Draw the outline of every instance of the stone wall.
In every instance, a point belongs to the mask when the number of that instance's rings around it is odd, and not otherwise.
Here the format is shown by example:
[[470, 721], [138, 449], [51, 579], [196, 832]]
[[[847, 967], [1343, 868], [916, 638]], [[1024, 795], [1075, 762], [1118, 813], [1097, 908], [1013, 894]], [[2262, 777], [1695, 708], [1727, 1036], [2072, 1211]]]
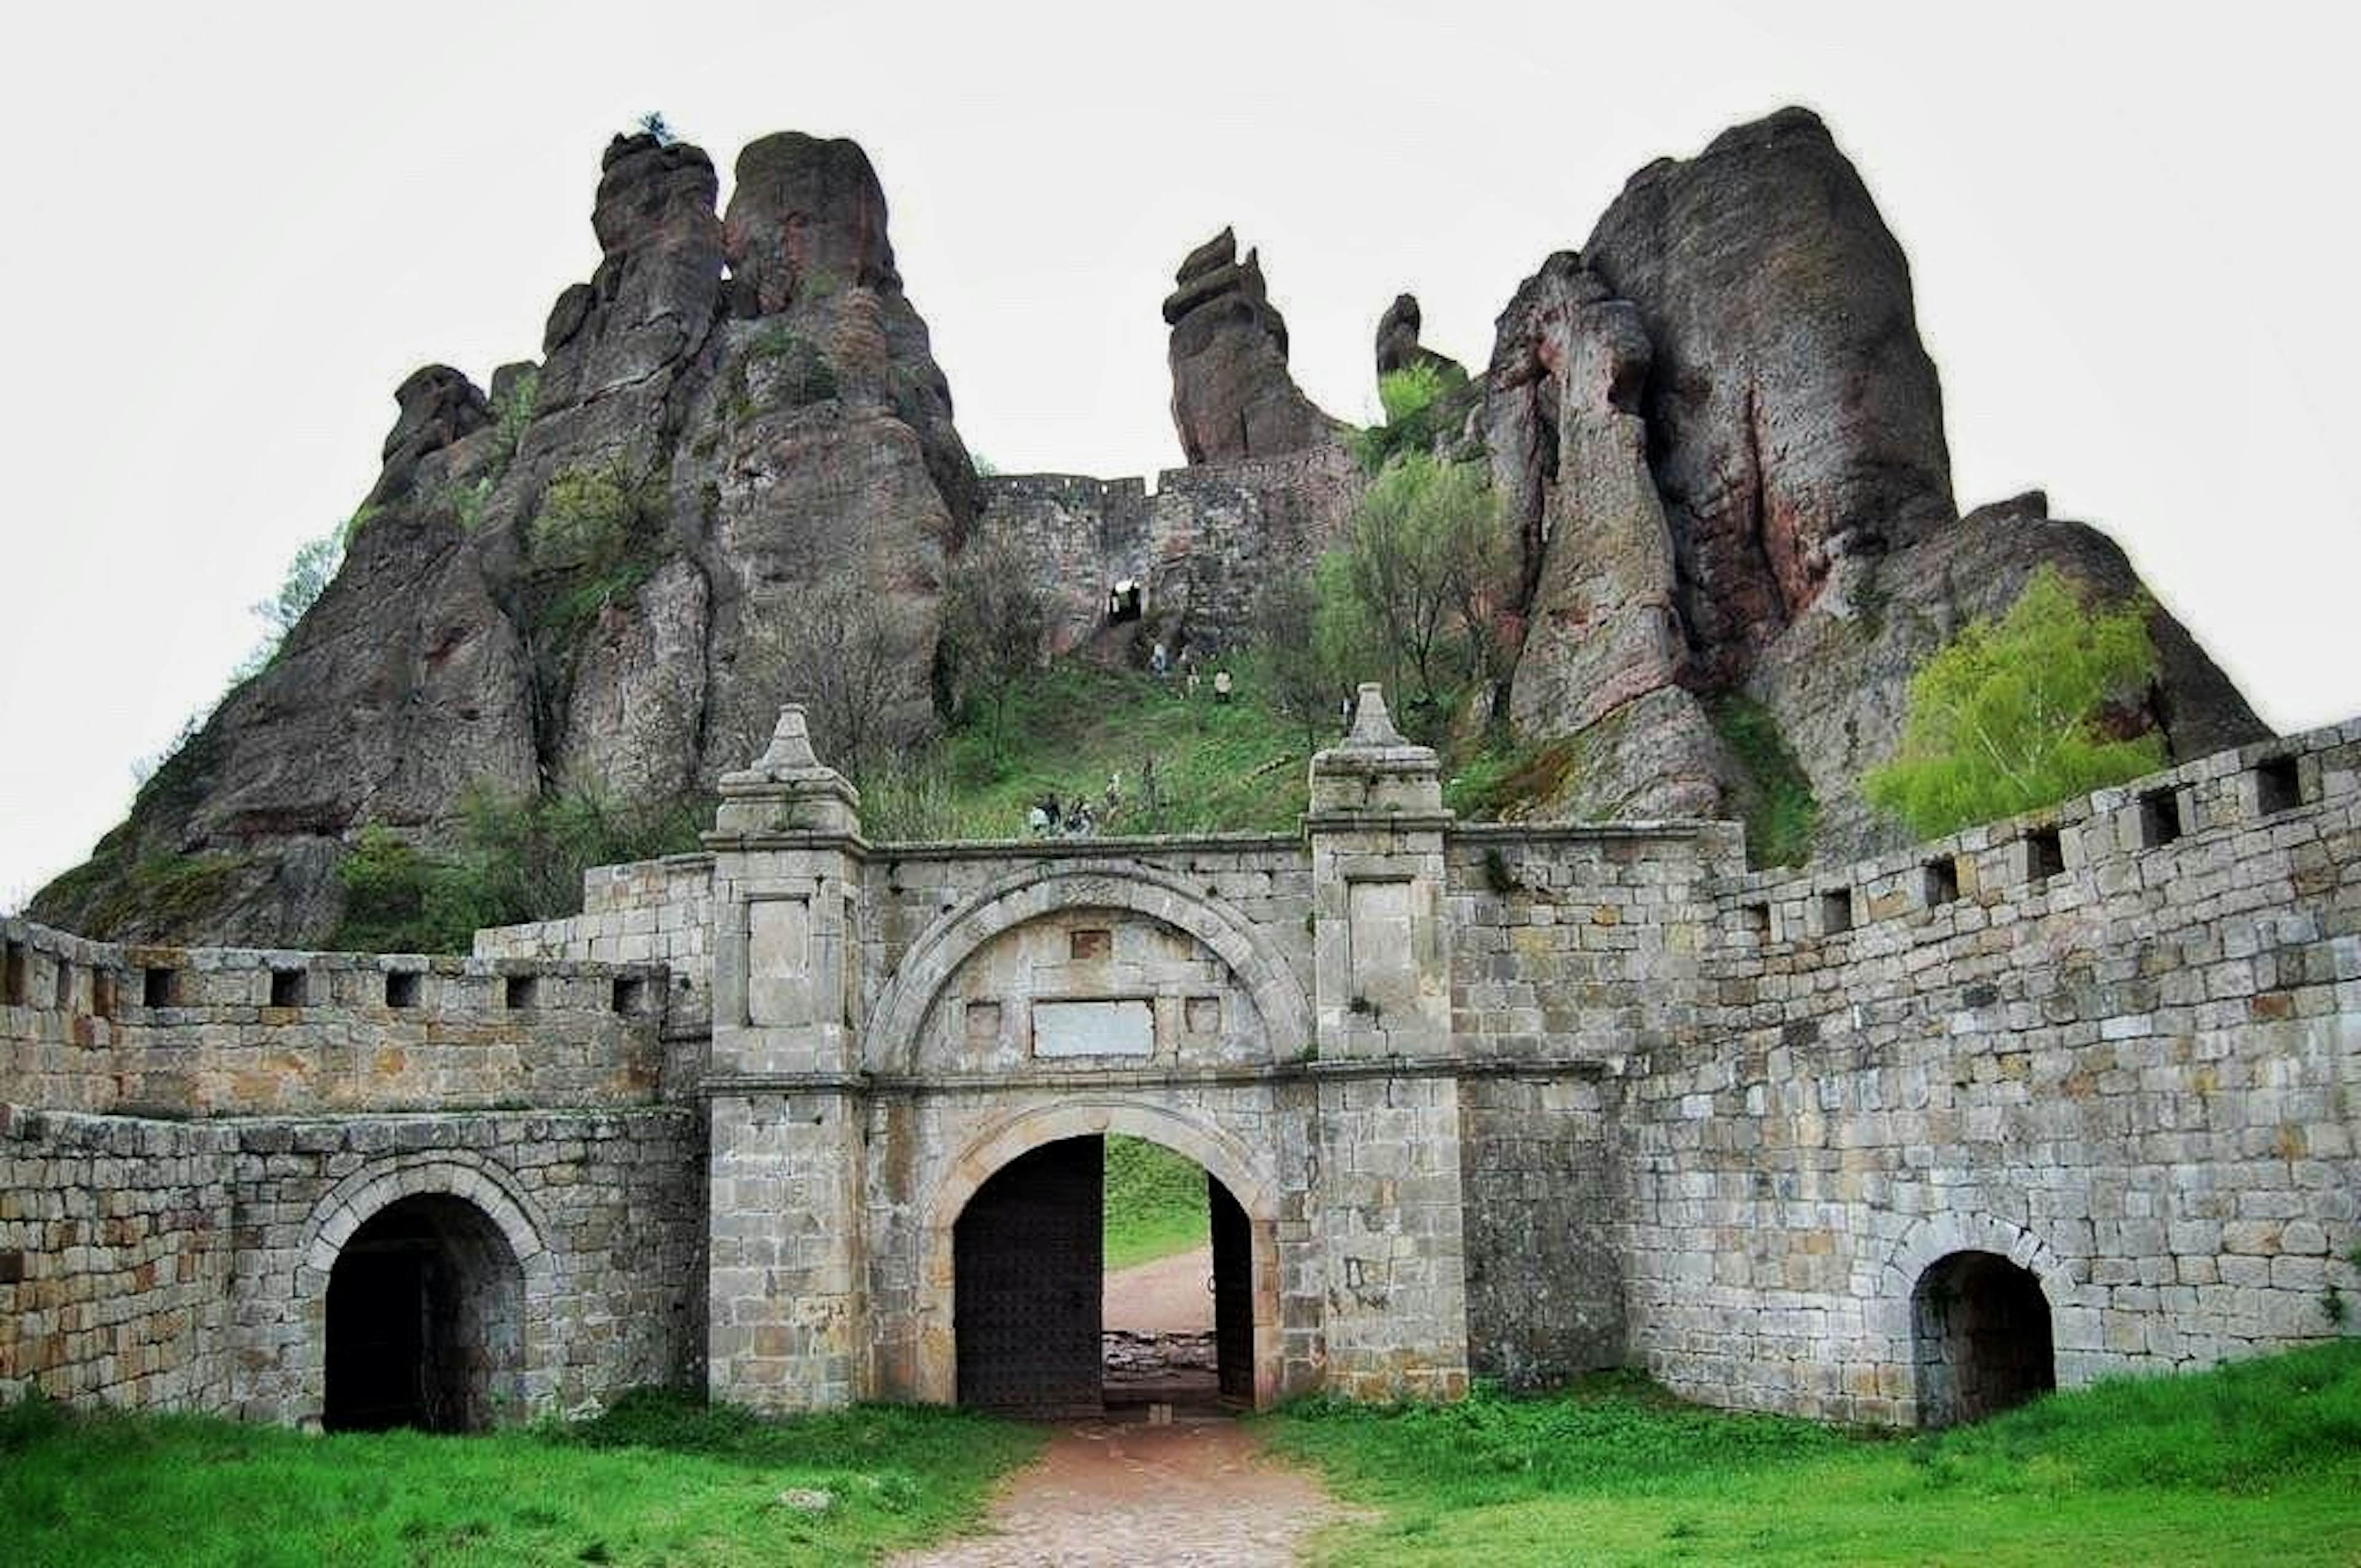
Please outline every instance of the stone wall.
[[528, 1102], [543, 1105], [647, 1103], [664, 1087], [665, 1053], [657, 1036], [665, 1003], [665, 972], [657, 966], [479, 960], [261, 950], [126, 947], [89, 942], [15, 919], [0, 921], [0, 1097], [52, 1109], [169, 1116], [479, 1107]]
[[1851, 1420], [1907, 1422], [1923, 1414], [1910, 1302], [1927, 1269], [1963, 1250], [1998, 1255], [2037, 1277], [2051, 1313], [2061, 1386], [2111, 1373], [2189, 1367], [2334, 1333], [2321, 1301], [2328, 1283], [2355, 1284], [2344, 1255], [2361, 1239], [2354, 1154], [2361, 1072], [2361, 725], [2206, 759], [2045, 813], [1838, 871], [1731, 879], [1721, 894], [1706, 970], [1715, 1003], [1694, 1035], [1663, 1040], [1633, 1071], [1628, 1105], [1631, 1192], [1625, 1251], [1632, 1344], [1658, 1376], [1693, 1398]]
[[695, 1383], [703, 1374], [705, 1144], [701, 1116], [690, 1108], [654, 1108], [632, 1111], [541, 1110], [467, 1114], [251, 1121], [236, 1124], [236, 1197], [240, 1228], [234, 1277], [236, 1412], [251, 1418], [307, 1424], [319, 1418], [327, 1275], [341, 1245], [384, 1203], [416, 1193], [447, 1193], [477, 1206], [499, 1223], [523, 1274], [524, 1325], [517, 1416], [575, 1413], [632, 1386]]
[[225, 1410], [257, 1419], [316, 1425], [322, 1413], [327, 1282], [340, 1247], [372, 1214], [404, 1196], [446, 1193], [488, 1213], [504, 1234], [522, 1278], [524, 1312], [510, 1419], [572, 1411], [633, 1385], [693, 1383], [703, 1375], [703, 1137], [699, 1116], [681, 1109], [234, 1120], [183, 1124], [0, 1106], [0, 1399], [27, 1391], [145, 1408]]
[[653, 861], [592, 868], [583, 873], [584, 908], [579, 916], [477, 931], [474, 956], [486, 959], [569, 959], [630, 965], [658, 965], [669, 971], [670, 992], [664, 1005], [667, 1037], [701, 1037], [709, 1026], [711, 856], [686, 853]]
[[0, 1103], [0, 1402], [36, 1387], [51, 1397], [137, 1408], [225, 1409], [230, 1400], [230, 1288], [234, 1261], [234, 1133], [219, 1127], [93, 1116]]
[[1106, 480], [1063, 475], [994, 476], [983, 481], [983, 507], [972, 537], [1005, 543], [1050, 595], [1052, 647], [1061, 653], [1101, 635], [1110, 587], [1126, 578], [1145, 585], [1144, 620], [1153, 636], [1171, 637], [1185, 626], [1186, 641], [1211, 652], [1233, 648], [1247, 639], [1255, 594], [1276, 571], [1299, 570], [1345, 532], [1366, 480], [1340, 447], [1326, 446], [1269, 457], [1196, 466], [1163, 471], [1152, 494], [1138, 478]]

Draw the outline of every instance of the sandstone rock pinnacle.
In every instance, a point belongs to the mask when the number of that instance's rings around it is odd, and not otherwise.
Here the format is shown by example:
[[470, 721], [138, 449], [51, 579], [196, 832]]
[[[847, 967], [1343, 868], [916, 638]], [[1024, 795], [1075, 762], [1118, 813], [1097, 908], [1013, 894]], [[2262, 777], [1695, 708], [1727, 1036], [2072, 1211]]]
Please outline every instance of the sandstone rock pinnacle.
[[1305, 397], [1288, 370], [1288, 333], [1279, 311], [1269, 303], [1257, 255], [1250, 249], [1240, 262], [1233, 232], [1227, 228], [1189, 254], [1176, 274], [1176, 289], [1161, 307], [1171, 331], [1172, 414], [1189, 464], [1267, 456], [1334, 442], [1342, 427]]

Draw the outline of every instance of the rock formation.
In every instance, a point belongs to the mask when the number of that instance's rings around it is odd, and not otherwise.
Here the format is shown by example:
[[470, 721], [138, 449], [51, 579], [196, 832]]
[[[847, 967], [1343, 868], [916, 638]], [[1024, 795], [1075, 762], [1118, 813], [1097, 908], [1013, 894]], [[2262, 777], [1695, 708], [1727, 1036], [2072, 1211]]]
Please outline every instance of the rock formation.
[[1501, 318], [1488, 383], [1483, 431], [1506, 515], [1518, 522], [1531, 575], [1524, 589], [1526, 636], [1510, 691], [1510, 718], [1521, 731], [1537, 737], [1591, 734], [1587, 758], [1557, 806], [1575, 815], [1710, 816], [1719, 806], [1729, 765], [1698, 698], [1683, 685], [1692, 656], [1675, 602], [1681, 586], [1673, 534], [1647, 465], [1647, 433], [1638, 409], [1651, 365], [1650, 345], [1633, 305], [1614, 297], [1573, 253], [1559, 253], [1521, 288]]
[[[2138, 590], [2137, 577], [2104, 537], [2026, 501], [1959, 519], [1951, 498], [1938, 384], [1916, 329], [1907, 266], [1857, 174], [1815, 116], [1794, 108], [1723, 134], [1695, 160], [1663, 160], [1638, 173], [1599, 222], [1583, 253], [1553, 258], [1501, 317], [1483, 421], [1497, 486], [1525, 548], [1528, 635], [1511, 685], [1510, 716], [1529, 735], [1580, 737], [1584, 761], [1554, 806], [1575, 814], [1732, 813], [1756, 782], [1699, 728], [1699, 703], [1750, 697], [1771, 716], [1820, 801], [1817, 848], [1848, 855], [1898, 839], [1859, 799], [1860, 773], [1887, 758], [1899, 736], [1909, 674], [1970, 619], [1999, 613], [2046, 561], [2103, 598]], [[2152, 624], [2165, 668], [2143, 716], [2182, 759], [2261, 736], [2265, 728], [2180, 626], [2159, 609]]]
[[620, 802], [677, 800], [746, 761], [796, 682], [803, 616], [814, 589], [837, 583], [889, 607], [905, 678], [877, 706], [908, 729], [926, 721], [940, 581], [977, 502], [973, 468], [952, 426], [950, 393], [893, 266], [883, 191], [858, 147], [797, 136], [768, 137], [745, 149], [725, 222], [711, 161], [697, 148], [639, 135], [607, 148], [591, 221], [602, 255], [590, 281], [566, 289], [549, 315], [539, 367], [503, 367], [489, 400], [456, 369], [432, 366], [403, 382], [381, 473], [357, 519], [343, 569], [268, 669], [233, 691], [92, 858], [36, 898], [40, 917], [96, 936], [319, 944], [332, 936], [344, 901], [336, 868], [352, 836], [372, 822], [430, 842], [447, 834], [469, 788], [518, 796], [588, 786]]
[[1176, 291], [1163, 302], [1163, 317], [1171, 329], [1169, 355], [1173, 381], [1172, 413], [1187, 459], [1192, 465], [1275, 455], [1334, 442], [1342, 426], [1310, 402], [1288, 370], [1288, 336], [1283, 318], [1270, 303], [1256, 251], [1238, 261], [1234, 233], [1226, 228], [1186, 257], [1176, 275]]
[[[955, 428], [950, 391], [895, 265], [883, 189], [858, 146], [787, 133], [747, 147], [726, 214], [704, 152], [638, 135], [607, 148], [591, 219], [601, 258], [549, 312], [541, 364], [500, 367], [489, 395], [444, 365], [410, 376], [342, 570], [267, 669], [234, 690], [83, 865], [36, 896], [35, 917], [95, 937], [316, 945], [337, 927], [346, 850], [372, 823], [420, 842], [447, 838], [471, 788], [518, 797], [588, 787], [620, 801], [685, 802], [751, 755], [824, 644], [822, 605], [848, 597], [877, 611], [898, 671], [863, 706], [884, 735], [912, 735], [928, 721], [940, 587], [972, 529], [1002, 537], [1052, 586], [1060, 646], [1097, 637], [1105, 587], [1124, 576], [1148, 585], [1153, 636], [1223, 646], [1246, 634], [1257, 587], [1338, 538], [1365, 482], [1338, 425], [1298, 389], [1257, 260], [1225, 230], [1184, 260], [1169, 300], [1173, 415], [1191, 465], [1157, 488], [1043, 475], [980, 483]], [[1957, 516], [1935, 372], [1916, 334], [1907, 266], [1856, 172], [1812, 115], [1790, 109], [1639, 172], [1599, 220], [1583, 252], [1551, 256], [1502, 312], [1488, 372], [1474, 380], [1420, 342], [1417, 301], [1399, 297], [1378, 329], [1378, 371], [1431, 365], [1454, 383], [1416, 433], [1447, 457], [1482, 455], [1522, 554], [1508, 718], [1568, 762], [1539, 816], [1731, 816], [1763, 786], [1763, 756], [1725, 738], [1732, 712], [1770, 719], [1819, 802], [1816, 849], [1846, 856], [1899, 839], [1859, 799], [1858, 782], [1898, 740], [1911, 672], [1971, 619], [1998, 613], [2045, 563], [2106, 598], [2140, 588], [2121, 550], [2033, 496]], [[2162, 674], [2136, 714], [2182, 759], [2261, 736], [2264, 727], [2186, 630], [2155, 611]]]
[[1450, 380], [1466, 379], [1466, 371], [1456, 361], [1420, 343], [1422, 316], [1417, 299], [1408, 292], [1398, 295], [1381, 317], [1376, 333], [1375, 356], [1377, 374], [1381, 378], [1415, 366], [1428, 367]]

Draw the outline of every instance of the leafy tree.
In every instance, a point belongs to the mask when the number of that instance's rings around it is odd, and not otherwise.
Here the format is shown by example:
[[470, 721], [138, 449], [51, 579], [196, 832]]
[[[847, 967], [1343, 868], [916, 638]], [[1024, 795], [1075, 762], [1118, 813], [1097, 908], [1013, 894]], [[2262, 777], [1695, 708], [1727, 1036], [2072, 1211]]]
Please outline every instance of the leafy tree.
[[2165, 762], [2162, 739], [2152, 732], [2127, 740], [2108, 735], [2103, 725], [2109, 710], [2135, 702], [2158, 672], [2158, 657], [2146, 628], [2150, 605], [2138, 596], [2107, 610], [2086, 609], [2054, 567], [2043, 566], [2000, 620], [1975, 620], [1912, 676], [1904, 737], [1894, 761], [1863, 777], [1864, 796], [1925, 838], [2038, 807], [2153, 771]]
[[269, 598], [253, 605], [252, 611], [265, 622], [273, 652], [325, 589], [342, 563], [345, 547], [342, 530], [335, 529], [301, 545], [286, 568], [276, 592]]
[[1391, 460], [1366, 491], [1346, 542], [1322, 565], [1314, 579], [1321, 591], [1316, 636], [1334, 659], [1377, 656], [1398, 690], [1414, 681], [1416, 700], [1432, 708], [1441, 705], [1446, 690], [1458, 677], [1488, 671], [1487, 612], [1498, 592], [1507, 546], [1487, 477], [1479, 464], [1441, 462], [1425, 453], [1410, 452]]
[[1316, 744], [1321, 731], [1335, 716], [1338, 697], [1348, 686], [1341, 663], [1329, 658], [1317, 638], [1305, 632], [1317, 625], [1318, 598], [1313, 580], [1299, 573], [1280, 573], [1270, 577], [1257, 595], [1251, 610], [1252, 639], [1260, 651], [1270, 706], [1302, 726], [1307, 750]]
[[1003, 542], [972, 544], [956, 559], [943, 600], [939, 664], [940, 684], [956, 708], [972, 713], [981, 710], [989, 716], [988, 734], [995, 759], [1003, 753], [1002, 720], [1007, 697], [1016, 684], [1040, 665], [1048, 630], [1049, 603], [1029, 565]]

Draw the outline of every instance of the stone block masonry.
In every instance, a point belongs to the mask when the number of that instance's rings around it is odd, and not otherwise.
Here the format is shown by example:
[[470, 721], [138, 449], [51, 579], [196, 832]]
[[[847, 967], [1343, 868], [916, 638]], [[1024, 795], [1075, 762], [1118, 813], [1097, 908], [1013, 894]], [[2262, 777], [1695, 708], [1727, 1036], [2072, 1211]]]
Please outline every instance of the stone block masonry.
[[981, 1190], [1049, 1144], [1119, 1133], [1156, 1139], [1202, 1165], [1243, 1216], [1230, 1348], [1256, 1403], [1323, 1388], [1367, 1398], [1455, 1398], [1476, 1376], [1529, 1387], [1631, 1362], [1702, 1401], [1872, 1422], [1948, 1421], [2114, 1371], [2169, 1371], [2328, 1336], [2328, 1290], [2361, 1293], [2348, 1254], [2361, 1240], [2361, 723], [2204, 759], [2122, 788], [1852, 866], [1750, 874], [1732, 824], [1461, 825], [1442, 809], [1433, 753], [1401, 740], [1369, 691], [1351, 738], [1318, 758], [1299, 836], [879, 845], [791, 709], [763, 759], [731, 776], [705, 853], [592, 872], [581, 916], [480, 934], [471, 959], [111, 948], [12, 921], [0, 936], [0, 1389], [311, 1422], [334, 1414], [329, 1288], [346, 1259], [442, 1247], [465, 1299], [432, 1299], [445, 1358], [467, 1369], [445, 1403], [492, 1418], [585, 1409], [632, 1382], [702, 1380], [716, 1396], [780, 1411], [867, 1398], [961, 1399], [961, 1218]]

